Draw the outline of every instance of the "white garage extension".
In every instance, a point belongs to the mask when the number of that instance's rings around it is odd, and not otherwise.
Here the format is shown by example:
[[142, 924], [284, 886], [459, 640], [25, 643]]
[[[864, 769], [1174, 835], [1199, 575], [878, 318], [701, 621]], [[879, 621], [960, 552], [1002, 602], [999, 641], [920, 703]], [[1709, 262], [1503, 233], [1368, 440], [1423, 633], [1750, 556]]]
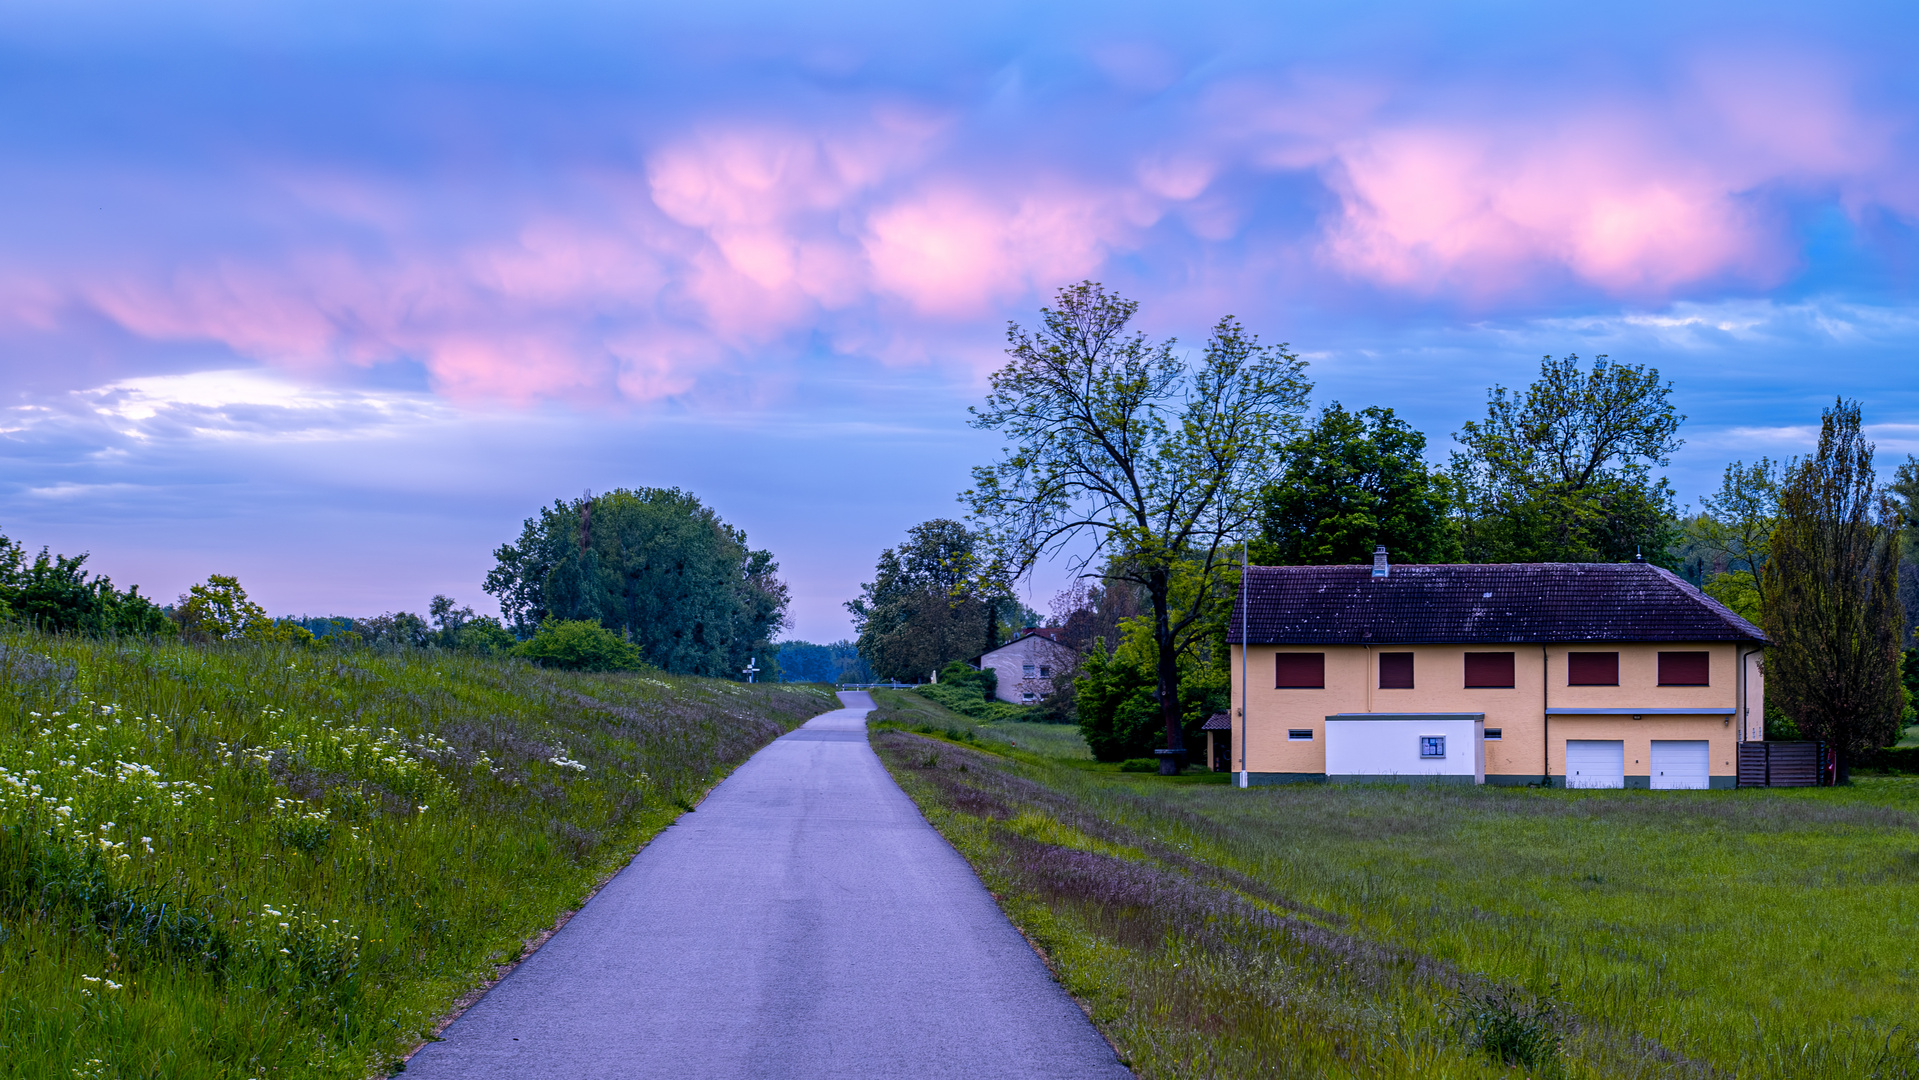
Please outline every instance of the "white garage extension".
[[1566, 744], [1566, 768], [1565, 787], [1570, 788], [1625, 788], [1624, 740], [1568, 740]]
[[1705, 740], [1652, 740], [1650, 754], [1651, 764], [1650, 787], [1655, 790], [1704, 790], [1710, 788], [1710, 743]]
[[1327, 716], [1325, 726], [1326, 779], [1337, 782], [1385, 782], [1405, 780], [1482, 784], [1485, 777], [1484, 713], [1348, 713]]

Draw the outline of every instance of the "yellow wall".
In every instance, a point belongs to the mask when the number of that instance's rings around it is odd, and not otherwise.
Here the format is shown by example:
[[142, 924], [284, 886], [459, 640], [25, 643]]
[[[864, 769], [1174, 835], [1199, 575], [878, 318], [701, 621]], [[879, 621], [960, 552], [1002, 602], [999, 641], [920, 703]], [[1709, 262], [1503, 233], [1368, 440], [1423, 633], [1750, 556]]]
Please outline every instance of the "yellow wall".
[[[1628, 736], [1573, 734], [1607, 725], [1637, 732], [1627, 744], [1627, 774], [1644, 775], [1650, 738], [1725, 739], [1727, 748], [1713, 742], [1712, 774], [1732, 774], [1730, 744], [1737, 739], [1736, 721], [1724, 716], [1651, 716], [1635, 724], [1629, 716], [1603, 718], [1551, 717], [1549, 733], [1545, 708], [1738, 708], [1738, 646], [1731, 644], [1622, 643], [1562, 645], [1266, 646], [1251, 646], [1249, 674], [1251, 707], [1246, 769], [1258, 773], [1320, 774], [1324, 772], [1324, 717], [1341, 712], [1484, 712], [1486, 727], [1502, 729], [1502, 739], [1486, 743], [1488, 775], [1564, 775], [1564, 741], [1569, 738], [1624, 738]], [[1612, 687], [1568, 687], [1566, 654], [1571, 651], [1617, 651], [1620, 655], [1620, 685]], [[1282, 651], [1326, 654], [1326, 689], [1275, 689], [1274, 655]], [[1708, 687], [1662, 687], [1657, 684], [1657, 654], [1661, 651], [1705, 651], [1711, 653]], [[1464, 653], [1513, 651], [1515, 686], [1510, 689], [1465, 689]], [[1414, 652], [1414, 689], [1379, 689], [1377, 654], [1381, 652]], [[1757, 663], [1749, 660], [1747, 692], [1754, 705], [1751, 723], [1757, 724], [1761, 693], [1752, 678]], [[1310, 728], [1312, 741], [1289, 742], [1287, 729]], [[1233, 688], [1236, 729], [1241, 685], [1239, 668], [1234, 669]]]

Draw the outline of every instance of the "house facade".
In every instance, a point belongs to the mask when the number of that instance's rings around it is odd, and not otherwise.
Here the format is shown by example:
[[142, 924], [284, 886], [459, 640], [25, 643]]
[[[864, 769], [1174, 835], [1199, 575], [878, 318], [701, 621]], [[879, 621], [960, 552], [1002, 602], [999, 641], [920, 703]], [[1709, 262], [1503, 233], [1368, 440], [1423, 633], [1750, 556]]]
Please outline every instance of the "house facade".
[[976, 668], [993, 670], [997, 677], [996, 698], [1017, 704], [1034, 704], [1052, 692], [1055, 678], [1068, 678], [1076, 663], [1077, 653], [1070, 647], [1058, 641], [1058, 628], [1029, 628], [1024, 629], [1006, 644], [975, 658], [972, 662]]
[[1235, 648], [1233, 734], [1246, 733], [1232, 763], [1245, 785], [1317, 780], [1421, 779], [1445, 782], [1588, 787], [1714, 788], [1736, 786], [1739, 741], [1763, 739], [1762, 631], [1668, 571], [1646, 564], [1386, 565], [1382, 554], [1375, 566], [1251, 567], [1234, 613], [1228, 640]]

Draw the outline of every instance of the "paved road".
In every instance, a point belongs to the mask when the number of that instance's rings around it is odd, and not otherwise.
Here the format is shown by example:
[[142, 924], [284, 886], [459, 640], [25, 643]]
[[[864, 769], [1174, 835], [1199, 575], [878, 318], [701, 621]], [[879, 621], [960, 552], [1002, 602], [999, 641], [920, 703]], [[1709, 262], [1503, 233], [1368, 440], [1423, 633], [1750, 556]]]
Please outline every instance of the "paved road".
[[763, 749], [639, 854], [569, 923], [408, 1064], [407, 1079], [590, 1080], [594, 1078], [1123, 1078], [1131, 1075], [998, 909], [962, 858], [930, 827], [882, 768], [863, 734], [870, 696], [846, 693], [844, 709], [820, 716]]

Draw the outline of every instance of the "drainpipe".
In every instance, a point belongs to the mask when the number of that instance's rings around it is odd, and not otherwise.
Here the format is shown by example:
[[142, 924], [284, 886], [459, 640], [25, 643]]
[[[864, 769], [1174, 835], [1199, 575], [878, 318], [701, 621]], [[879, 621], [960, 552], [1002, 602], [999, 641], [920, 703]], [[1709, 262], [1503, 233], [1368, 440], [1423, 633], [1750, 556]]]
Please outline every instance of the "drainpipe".
[[1250, 647], [1248, 628], [1250, 601], [1250, 558], [1249, 538], [1243, 538], [1242, 580], [1241, 591], [1242, 623], [1242, 689], [1240, 705], [1240, 729], [1239, 752], [1241, 767], [1238, 780], [1240, 789], [1248, 789], [1250, 778], [1247, 763], [1247, 754], [1249, 699], [1249, 665], [1248, 658]]
[[1542, 785], [1550, 789], [1550, 721], [1549, 702], [1550, 670], [1548, 646], [1542, 643], [1542, 726], [1543, 736], [1542, 759]]

